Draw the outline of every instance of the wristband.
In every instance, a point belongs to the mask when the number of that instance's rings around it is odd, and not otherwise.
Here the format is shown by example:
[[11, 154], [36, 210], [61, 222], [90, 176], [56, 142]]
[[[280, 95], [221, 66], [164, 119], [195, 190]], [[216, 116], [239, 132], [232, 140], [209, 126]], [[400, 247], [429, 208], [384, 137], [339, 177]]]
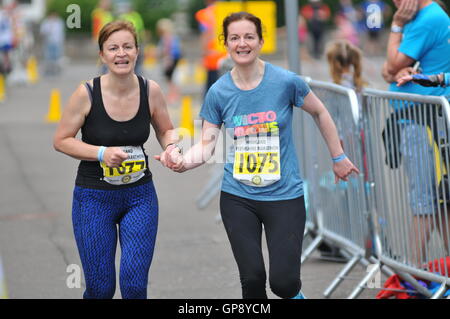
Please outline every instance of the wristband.
[[345, 159], [346, 158], [348, 157], [344, 154], [346, 153], [342, 153], [342, 154], [336, 157], [332, 158], [332, 161], [335, 163], [337, 163]]
[[398, 26], [398, 25], [393, 24], [391, 27], [391, 32], [394, 33], [402, 33], [403, 31], [403, 27]]
[[104, 153], [106, 149], [106, 147], [104, 146], [100, 146], [100, 147], [98, 151], [97, 158], [99, 162], [103, 162]]

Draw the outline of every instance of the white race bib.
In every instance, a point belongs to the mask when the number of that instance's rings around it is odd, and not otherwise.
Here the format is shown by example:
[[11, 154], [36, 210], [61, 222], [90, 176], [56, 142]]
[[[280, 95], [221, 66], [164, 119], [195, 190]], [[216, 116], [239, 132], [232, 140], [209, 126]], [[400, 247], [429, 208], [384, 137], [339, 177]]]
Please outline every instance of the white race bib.
[[103, 180], [110, 184], [115, 185], [121, 185], [134, 183], [140, 179], [145, 175], [146, 165], [145, 155], [142, 147], [138, 146], [121, 146], [120, 148], [126, 153], [128, 154], [128, 159], [124, 161], [120, 167], [108, 167], [104, 162], [100, 162], [100, 166], [102, 167], [103, 171]]

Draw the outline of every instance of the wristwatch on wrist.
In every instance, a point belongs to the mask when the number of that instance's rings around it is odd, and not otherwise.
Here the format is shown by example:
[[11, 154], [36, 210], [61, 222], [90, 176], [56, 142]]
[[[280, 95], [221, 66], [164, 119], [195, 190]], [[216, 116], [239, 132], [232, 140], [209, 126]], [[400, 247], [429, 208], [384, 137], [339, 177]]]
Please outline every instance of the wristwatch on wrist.
[[393, 24], [391, 27], [391, 32], [396, 33], [402, 33], [403, 31], [403, 27], [401, 27], [397, 25]]
[[179, 153], [182, 154], [183, 154], [183, 150], [182, 146], [178, 145], [180, 144], [175, 144], [175, 148], [178, 148], [179, 149]]

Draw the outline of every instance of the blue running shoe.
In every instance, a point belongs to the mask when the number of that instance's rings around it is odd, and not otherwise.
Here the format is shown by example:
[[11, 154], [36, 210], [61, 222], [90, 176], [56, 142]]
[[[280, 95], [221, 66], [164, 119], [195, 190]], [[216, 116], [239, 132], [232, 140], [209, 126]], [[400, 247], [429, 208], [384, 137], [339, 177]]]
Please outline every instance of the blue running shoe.
[[306, 296], [301, 292], [303, 291], [299, 291], [299, 293], [294, 297], [290, 299], [307, 299]]

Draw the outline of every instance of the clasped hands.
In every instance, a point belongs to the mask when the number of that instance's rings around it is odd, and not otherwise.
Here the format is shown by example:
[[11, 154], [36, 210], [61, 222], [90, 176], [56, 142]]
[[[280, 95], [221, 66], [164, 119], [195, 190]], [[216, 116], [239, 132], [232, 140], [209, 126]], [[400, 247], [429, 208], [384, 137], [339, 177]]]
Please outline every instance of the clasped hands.
[[180, 151], [180, 150], [176, 145], [172, 144], [171, 144], [160, 155], [155, 155], [154, 158], [159, 161], [160, 161], [163, 166], [168, 168], [175, 172], [179, 172], [179, 173], [183, 172], [187, 170], [184, 166], [184, 160], [183, 156]]

